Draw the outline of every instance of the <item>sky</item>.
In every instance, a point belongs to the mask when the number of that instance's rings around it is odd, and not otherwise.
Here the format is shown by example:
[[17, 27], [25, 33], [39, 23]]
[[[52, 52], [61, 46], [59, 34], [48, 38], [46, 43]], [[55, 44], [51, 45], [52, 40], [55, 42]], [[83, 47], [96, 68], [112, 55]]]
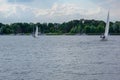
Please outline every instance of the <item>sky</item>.
[[104, 20], [105, 22], [107, 15], [108, 11], [110, 11], [110, 20], [113, 21], [120, 21], [120, 9], [119, 11], [120, 0], [0, 0], [0, 22], [5, 23], [25, 22], [33, 22], [35, 23], [40, 22], [42, 23], [47, 22], [60, 23], [65, 22], [76, 19], [89, 19]]

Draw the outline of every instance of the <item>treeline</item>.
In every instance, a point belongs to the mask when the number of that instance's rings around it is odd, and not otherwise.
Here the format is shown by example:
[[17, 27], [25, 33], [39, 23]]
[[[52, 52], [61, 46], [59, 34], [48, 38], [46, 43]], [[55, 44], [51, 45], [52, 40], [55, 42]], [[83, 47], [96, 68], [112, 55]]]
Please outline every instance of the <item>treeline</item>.
[[[18, 23], [6, 24], [0, 23], [0, 32], [1, 36], [3, 34], [32, 34], [34, 31], [36, 26], [40, 27], [39, 28], [39, 32], [42, 34], [100, 34], [104, 32], [105, 26], [107, 24], [103, 21], [95, 20], [86, 20], [80, 19], [82, 20], [73, 20], [68, 22], [60, 23], [62, 24], [58, 23], [35, 23], [37, 24], [33, 23]], [[114, 22], [116, 23], [110, 22], [110, 34], [120, 34], [120, 22], [118, 21]]]

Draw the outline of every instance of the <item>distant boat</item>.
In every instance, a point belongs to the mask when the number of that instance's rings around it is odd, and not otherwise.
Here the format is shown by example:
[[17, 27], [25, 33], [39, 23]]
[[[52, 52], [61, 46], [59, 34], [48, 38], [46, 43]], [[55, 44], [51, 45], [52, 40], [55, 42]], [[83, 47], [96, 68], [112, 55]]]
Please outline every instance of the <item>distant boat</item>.
[[99, 37], [103, 39], [101, 40], [108, 40], [109, 28], [109, 22], [110, 24], [109, 17], [109, 11], [108, 13], [107, 20], [105, 30], [104, 34], [103, 34]]
[[33, 35], [33, 37], [36, 37], [34, 38], [38, 37], [38, 26], [36, 26], [36, 29]]

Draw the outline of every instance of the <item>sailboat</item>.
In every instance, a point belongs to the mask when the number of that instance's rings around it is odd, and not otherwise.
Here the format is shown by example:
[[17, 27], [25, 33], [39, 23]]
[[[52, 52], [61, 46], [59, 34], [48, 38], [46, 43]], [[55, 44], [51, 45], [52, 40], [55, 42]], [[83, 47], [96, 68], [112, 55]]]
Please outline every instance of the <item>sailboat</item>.
[[38, 26], [36, 26], [36, 29], [33, 36], [36, 38], [37, 36], [38, 38]]
[[109, 10], [108, 13], [106, 25], [104, 34], [99, 37], [103, 39], [101, 40], [106, 40], [104, 41], [108, 40], [109, 28], [109, 22], [110, 24], [109, 17]]

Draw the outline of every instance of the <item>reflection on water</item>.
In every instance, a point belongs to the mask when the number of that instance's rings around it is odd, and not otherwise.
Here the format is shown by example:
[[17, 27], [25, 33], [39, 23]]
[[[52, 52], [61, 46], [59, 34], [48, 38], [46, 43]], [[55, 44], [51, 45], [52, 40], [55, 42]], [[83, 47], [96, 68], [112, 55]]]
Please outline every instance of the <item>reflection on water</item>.
[[120, 80], [120, 36], [111, 36], [109, 37], [109, 41], [103, 41], [105, 42], [100, 41], [100, 40], [99, 36], [39, 36], [38, 38], [34, 38], [30, 36], [0, 36], [0, 80]]

